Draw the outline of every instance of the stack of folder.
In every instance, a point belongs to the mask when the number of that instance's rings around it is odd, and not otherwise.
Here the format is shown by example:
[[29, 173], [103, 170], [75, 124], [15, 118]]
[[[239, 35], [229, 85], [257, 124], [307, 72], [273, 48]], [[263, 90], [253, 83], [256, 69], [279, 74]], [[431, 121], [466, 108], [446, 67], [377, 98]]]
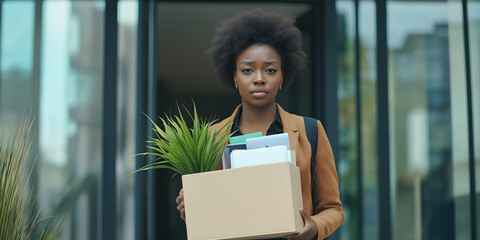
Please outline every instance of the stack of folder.
[[295, 165], [295, 152], [290, 149], [289, 139], [287, 133], [278, 134], [266, 136], [262, 136], [261, 132], [249, 134], [233, 137], [230, 138], [230, 143], [224, 151], [222, 161], [224, 169], [236, 168], [284, 162], [289, 162]]

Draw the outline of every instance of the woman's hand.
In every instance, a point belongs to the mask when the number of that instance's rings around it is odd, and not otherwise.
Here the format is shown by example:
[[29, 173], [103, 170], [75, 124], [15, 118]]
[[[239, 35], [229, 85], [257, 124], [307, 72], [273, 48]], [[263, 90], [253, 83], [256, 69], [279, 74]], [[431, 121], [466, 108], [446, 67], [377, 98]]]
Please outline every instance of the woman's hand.
[[180, 213], [180, 215], [181, 219], [185, 221], [185, 214], [184, 201], [183, 188], [182, 188], [179, 193], [179, 195], [176, 199], [176, 203], [178, 204], [177, 209]]
[[304, 223], [304, 228], [297, 234], [288, 236], [284, 236], [285, 239], [292, 240], [310, 240], [316, 237], [318, 232], [317, 226], [316, 225], [312, 218], [302, 209], [300, 209], [300, 213], [303, 219]]

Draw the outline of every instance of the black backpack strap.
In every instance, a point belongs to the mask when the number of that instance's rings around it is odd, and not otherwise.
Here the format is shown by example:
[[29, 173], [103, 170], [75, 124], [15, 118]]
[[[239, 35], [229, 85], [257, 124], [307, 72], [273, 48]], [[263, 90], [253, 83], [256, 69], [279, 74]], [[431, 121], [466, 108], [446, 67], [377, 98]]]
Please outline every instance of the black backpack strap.
[[[317, 120], [313, 118], [308, 117], [304, 117], [305, 127], [306, 132], [308, 140], [311, 146], [311, 153], [312, 151], [311, 158], [311, 178], [312, 200], [312, 204], [314, 204], [314, 200], [315, 198], [313, 188], [314, 190], [314, 181], [316, 162], [316, 156], [318, 141], [318, 129]], [[314, 213], [315, 211], [315, 205], [314, 207]]]

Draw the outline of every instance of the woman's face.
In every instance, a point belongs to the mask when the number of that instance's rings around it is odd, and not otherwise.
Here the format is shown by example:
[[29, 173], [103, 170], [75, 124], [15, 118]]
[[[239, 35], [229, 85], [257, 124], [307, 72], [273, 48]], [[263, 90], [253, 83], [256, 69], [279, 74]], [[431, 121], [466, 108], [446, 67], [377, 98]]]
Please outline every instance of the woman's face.
[[281, 59], [278, 53], [271, 47], [265, 44], [254, 44], [243, 51], [238, 57], [236, 63], [236, 71], [234, 74], [234, 81], [237, 86], [242, 99], [243, 104], [248, 104], [254, 107], [263, 107], [269, 104], [275, 103], [275, 98], [280, 87], [283, 81], [283, 74], [281, 70]]

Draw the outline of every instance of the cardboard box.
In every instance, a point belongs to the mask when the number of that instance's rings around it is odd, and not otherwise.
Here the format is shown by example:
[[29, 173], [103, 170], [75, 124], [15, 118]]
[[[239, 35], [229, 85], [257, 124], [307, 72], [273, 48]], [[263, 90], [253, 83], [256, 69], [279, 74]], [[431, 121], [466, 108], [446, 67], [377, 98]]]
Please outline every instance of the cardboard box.
[[304, 225], [299, 209], [303, 207], [299, 168], [288, 162], [278, 163], [201, 173], [182, 176], [187, 230], [187, 235], [189, 240], [206, 239], [257, 239], [278, 237], [298, 233]]

